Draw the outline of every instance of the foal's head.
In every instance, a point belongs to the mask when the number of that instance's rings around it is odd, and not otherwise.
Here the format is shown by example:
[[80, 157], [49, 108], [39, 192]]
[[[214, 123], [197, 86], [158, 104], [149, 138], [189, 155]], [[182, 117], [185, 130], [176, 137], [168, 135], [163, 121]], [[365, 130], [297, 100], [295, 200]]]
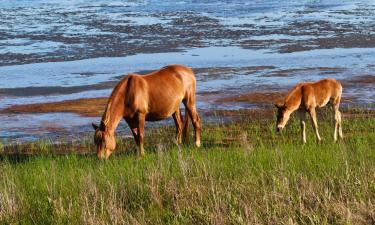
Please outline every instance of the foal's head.
[[284, 128], [290, 117], [291, 111], [287, 109], [287, 107], [283, 104], [276, 103], [275, 106], [278, 109], [277, 114], [277, 119], [276, 128], [277, 132], [281, 132], [283, 128]]
[[116, 146], [116, 142], [114, 134], [107, 131], [101, 125], [100, 127], [94, 124], [92, 124], [93, 127], [95, 131], [94, 140], [95, 144], [97, 148], [97, 155], [99, 159], [108, 159], [108, 158], [114, 150]]

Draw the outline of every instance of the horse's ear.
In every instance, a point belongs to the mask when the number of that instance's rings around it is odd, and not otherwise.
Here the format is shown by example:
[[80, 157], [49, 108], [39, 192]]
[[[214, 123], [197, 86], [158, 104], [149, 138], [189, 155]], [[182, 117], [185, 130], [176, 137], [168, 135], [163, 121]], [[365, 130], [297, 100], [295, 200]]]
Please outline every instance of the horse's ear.
[[92, 128], [93, 126], [94, 130], [97, 130], [99, 128], [96, 124], [92, 123]]
[[281, 108], [285, 105], [279, 102], [275, 102], [277, 103], [274, 103], [274, 106], [277, 108]]

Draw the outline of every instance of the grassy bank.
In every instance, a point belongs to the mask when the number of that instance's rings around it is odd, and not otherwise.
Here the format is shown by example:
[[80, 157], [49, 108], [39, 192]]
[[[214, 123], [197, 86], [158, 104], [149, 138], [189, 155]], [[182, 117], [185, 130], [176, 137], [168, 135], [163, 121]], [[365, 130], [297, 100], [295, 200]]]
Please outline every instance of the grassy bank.
[[[58, 155], [54, 153], [61, 151], [60, 147], [46, 142], [32, 143], [33, 152], [42, 154], [19, 157], [4, 156], [0, 165], [0, 224], [7, 224], [204, 224], [375, 224], [375, 117], [362, 113], [358, 116], [344, 117], [344, 140], [337, 144], [333, 143], [332, 132], [332, 121], [324, 117], [320, 119], [320, 130], [325, 142], [316, 145], [310, 123], [308, 127], [308, 144], [301, 145], [298, 122], [293, 121], [282, 135], [277, 135], [274, 130], [274, 120], [262, 119], [262, 115], [242, 115], [229, 123], [219, 122], [204, 125], [203, 134], [203, 148], [197, 149], [191, 146], [178, 147], [173, 144], [174, 128], [166, 127], [146, 131], [146, 156], [141, 159], [123, 149], [135, 148], [131, 139], [119, 140], [119, 153], [112, 156], [108, 161], [100, 162], [91, 154], [71, 154]], [[94, 150], [90, 142], [84, 142], [79, 146], [63, 146], [75, 152], [75, 148], [85, 148], [89, 151]]]

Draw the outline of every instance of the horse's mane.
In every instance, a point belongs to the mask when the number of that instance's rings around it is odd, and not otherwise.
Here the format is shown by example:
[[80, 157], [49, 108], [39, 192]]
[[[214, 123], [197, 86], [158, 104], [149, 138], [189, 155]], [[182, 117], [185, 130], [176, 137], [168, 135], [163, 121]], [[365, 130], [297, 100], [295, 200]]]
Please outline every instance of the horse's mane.
[[110, 98], [107, 104], [106, 108], [102, 117], [101, 124], [103, 124], [105, 126], [109, 123], [110, 119], [110, 114], [109, 112], [112, 102]]
[[101, 126], [106, 127], [111, 120], [111, 111], [113, 103], [115, 102], [118, 96], [120, 91], [123, 90], [123, 87], [126, 86], [128, 79], [131, 76], [125, 76], [115, 87], [111, 94], [109, 99], [108, 100], [106, 108], [103, 114], [101, 122]]

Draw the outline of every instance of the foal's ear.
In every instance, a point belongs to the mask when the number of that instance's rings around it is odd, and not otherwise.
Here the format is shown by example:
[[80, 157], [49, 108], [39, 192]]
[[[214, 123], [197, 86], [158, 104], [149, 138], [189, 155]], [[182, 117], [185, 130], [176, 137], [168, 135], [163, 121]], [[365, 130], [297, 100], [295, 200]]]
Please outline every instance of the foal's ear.
[[281, 108], [284, 107], [284, 104], [280, 103], [281, 102], [276, 102], [275, 104], [274, 102], [274, 106], [277, 108]]
[[96, 124], [92, 123], [92, 128], [93, 126], [94, 130], [97, 130], [99, 128]]

